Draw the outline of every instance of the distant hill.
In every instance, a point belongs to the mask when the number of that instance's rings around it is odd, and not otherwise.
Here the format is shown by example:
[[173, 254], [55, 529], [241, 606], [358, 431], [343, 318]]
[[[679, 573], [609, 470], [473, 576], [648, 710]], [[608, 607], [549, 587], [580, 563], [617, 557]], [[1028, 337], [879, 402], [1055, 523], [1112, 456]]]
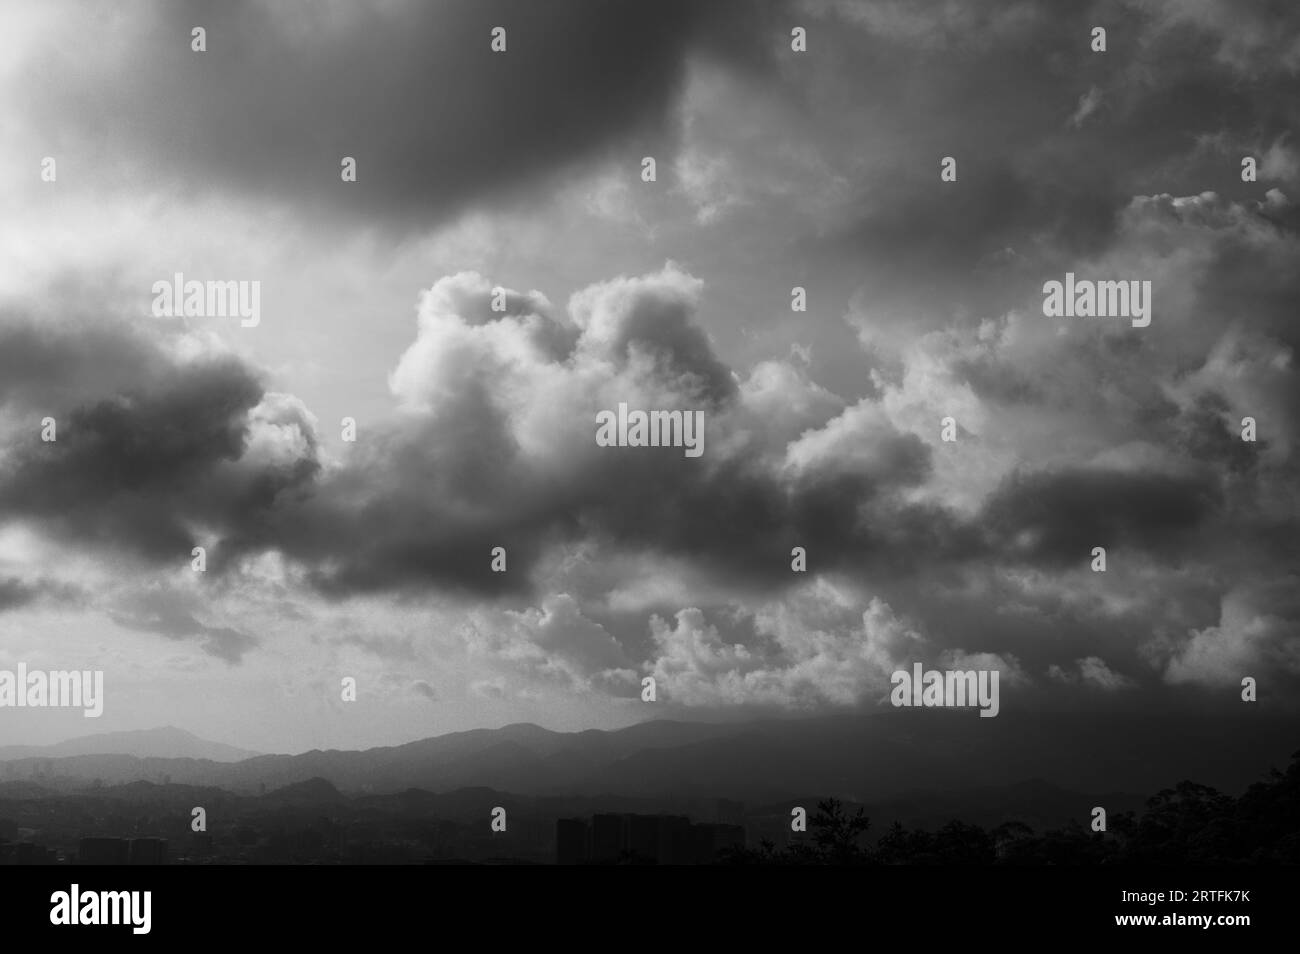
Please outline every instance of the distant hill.
[[205, 740], [183, 730], [171, 726], [154, 729], [106, 733], [81, 737], [46, 746], [0, 746], [0, 761], [34, 758], [60, 758], [89, 755], [124, 755], [139, 758], [177, 758], [204, 759], [216, 762], [235, 762], [259, 755], [257, 753]]
[[6, 781], [0, 783], [0, 801], [9, 800], [37, 800], [47, 798], [56, 794], [54, 791], [43, 786], [27, 781]]

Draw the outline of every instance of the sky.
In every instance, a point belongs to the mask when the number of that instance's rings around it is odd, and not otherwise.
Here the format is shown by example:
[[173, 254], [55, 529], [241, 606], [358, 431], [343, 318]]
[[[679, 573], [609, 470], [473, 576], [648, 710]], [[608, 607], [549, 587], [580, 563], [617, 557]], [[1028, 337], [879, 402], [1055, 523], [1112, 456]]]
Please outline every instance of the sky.
[[[1300, 683], [1300, 380], [1296, 366], [1300, 293], [1300, 8], [1288, 2], [716, 2], [160, 2], [3, 4], [0, 23], [0, 668], [103, 670], [105, 714], [10, 708], [0, 719], [2, 742], [40, 744], [94, 732], [171, 725], [260, 752], [364, 747], [525, 720], [559, 730], [618, 727], [651, 718], [719, 720], [885, 710], [893, 671], [912, 666], [997, 669], [1006, 710], [1163, 712], [1238, 706], [1243, 677], [1257, 679], [1260, 707], [1293, 713]], [[596, 445], [596, 413], [619, 406], [702, 411], [705, 452]], [[1152, 322], [1044, 316], [1043, 284], [1078, 277], [1151, 282]], [[186, 279], [260, 282], [261, 319], [155, 316], [154, 284]], [[191, 569], [192, 547], [206, 547], [206, 572]]]

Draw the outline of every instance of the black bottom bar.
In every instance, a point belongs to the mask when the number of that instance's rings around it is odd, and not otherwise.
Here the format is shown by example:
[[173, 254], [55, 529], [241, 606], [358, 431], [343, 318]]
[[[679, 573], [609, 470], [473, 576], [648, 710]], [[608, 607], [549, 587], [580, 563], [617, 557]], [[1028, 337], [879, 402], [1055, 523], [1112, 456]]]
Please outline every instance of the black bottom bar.
[[[257, 940], [373, 941], [386, 934], [448, 941], [461, 936], [493, 943], [581, 937], [610, 940], [701, 940], [809, 943], [828, 932], [847, 931], [850, 938], [911, 937], [925, 942], [985, 938], [1065, 937], [1132, 934], [1139, 944], [1171, 935], [1180, 944], [1197, 937], [1220, 944], [1285, 929], [1294, 917], [1295, 870], [1275, 868], [959, 868], [883, 867], [652, 868], [453, 866], [405, 867], [58, 867], [0, 868], [0, 893], [6, 939], [54, 939], [75, 931], [80, 939], [116, 937], [127, 943]], [[54, 924], [51, 917], [69, 921], [75, 883], [80, 916], [124, 922], [116, 925]], [[143, 921], [143, 897], [100, 892], [149, 892], [148, 933], [134, 933]]]

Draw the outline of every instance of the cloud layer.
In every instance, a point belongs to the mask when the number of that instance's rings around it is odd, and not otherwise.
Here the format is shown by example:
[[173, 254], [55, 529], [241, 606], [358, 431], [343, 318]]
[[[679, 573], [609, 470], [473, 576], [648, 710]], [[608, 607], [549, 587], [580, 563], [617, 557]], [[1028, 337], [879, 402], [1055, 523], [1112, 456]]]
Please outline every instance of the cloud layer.
[[[1298, 550], [1300, 191], [1300, 21], [1265, 4], [1109, 3], [1060, 11], [1045, 3], [889, 3], [657, 4], [640, 12], [599, 3], [313, 4], [310, 13], [252, 0], [227, 4], [135, 5], [123, 12], [72, 4], [14, 19], [28, 96], [3, 77], [4, 130], [28, 153], [60, 157], [60, 181], [21, 189], [0, 249], [62, 233], [65, 270], [0, 288], [0, 612], [19, 635], [62, 607], [101, 621], [104, 647], [138, 633], [224, 669], [280, 680], [279, 646], [321, 653], [272, 694], [332, 692], [341, 666], [368, 673], [412, 721], [454, 704], [509, 716], [635, 700], [651, 676], [665, 708], [819, 710], [881, 704], [893, 669], [911, 665], [997, 667], [1021, 705], [1122, 705], [1149, 692], [1171, 706], [1235, 698], [1246, 675], [1279, 701], [1300, 688]], [[102, 202], [153, 238], [147, 260], [231, 267], [263, 258], [269, 320], [253, 332], [142, 315], [143, 289], [107, 233], [88, 227]], [[1065, 276], [1152, 282], [1152, 323], [1044, 317], [1042, 285]], [[706, 452], [597, 445], [595, 415], [619, 406], [703, 413]], [[238, 259], [199, 245], [208, 229], [256, 251]], [[355, 406], [356, 441], [344, 440], [336, 408]], [[659, 182], [639, 180], [641, 156], [659, 157]], [[356, 187], [338, 179], [343, 155], [358, 158]], [[788, 49], [794, 24], [808, 27], [809, 53]], [[1108, 52], [1088, 48], [1093, 24], [1108, 25]], [[508, 53], [492, 53], [489, 30], [507, 27]], [[1244, 155], [1258, 158], [1258, 181], [1240, 179]], [[957, 181], [938, 178], [943, 156], [957, 159]], [[192, 547], [207, 549], [207, 572], [190, 570]], [[189, 49], [196, 25], [207, 28], [207, 53]], [[790, 310], [794, 285], [807, 290], [808, 310]]]

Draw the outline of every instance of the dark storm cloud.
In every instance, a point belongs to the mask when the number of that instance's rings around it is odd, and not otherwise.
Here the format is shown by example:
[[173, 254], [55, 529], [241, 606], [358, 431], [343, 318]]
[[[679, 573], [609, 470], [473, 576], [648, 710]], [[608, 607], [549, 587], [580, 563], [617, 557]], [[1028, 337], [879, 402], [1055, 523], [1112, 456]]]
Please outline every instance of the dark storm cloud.
[[[860, 261], [871, 302], [932, 326], [954, 314], [974, 317], [1006, 311], [1042, 281], [1039, 272], [1018, 267], [1026, 260], [1050, 260], [1053, 266], [1093, 256], [1113, 240], [1119, 215], [1134, 194], [1187, 195], [1213, 189], [1232, 198], [1260, 195], [1259, 188], [1240, 182], [1240, 159], [1292, 134], [1300, 118], [1300, 70], [1286, 38], [1300, 34], [1300, 14], [1294, 4], [1208, 2], [1192, 5], [1173, 3], [1030, 4], [944, 5], [817, 4], [819, 31], [836, 33], [836, 91], [826, 90], [825, 110], [854, 111], [867, 131], [873, 172], [846, 207], [839, 225], [805, 241], [806, 253], [829, 268]], [[1089, 45], [1093, 25], [1107, 28], [1107, 52], [1094, 54]], [[940, 182], [940, 158], [956, 158], [958, 181]], [[1215, 150], [1197, 146], [1207, 141], [1234, 144]], [[1086, 99], [1093, 111], [1072, 123]]]
[[1049, 185], [1028, 172], [1017, 171], [1010, 162], [980, 154], [959, 158], [959, 189], [938, 183], [938, 158], [922, 167], [896, 170], [897, 188], [872, 202], [854, 225], [817, 243], [828, 242], [839, 256], [850, 250], [867, 261], [879, 277], [871, 285], [873, 300], [905, 304], [910, 312], [943, 312], [974, 300], [991, 311], [1002, 310], [1037, 286], [1039, 277], [1016, 267], [1035, 243], [1047, 238], [1080, 255], [1100, 251], [1112, 236], [1115, 216], [1130, 196], [1112, 182], [1099, 182], [1090, 174]]
[[[471, 498], [455, 504], [427, 491], [435, 471], [393, 469], [394, 460], [375, 459], [343, 478], [349, 483], [364, 476], [370, 484], [367, 502], [349, 494], [333, 479], [325, 479], [311, 500], [278, 507], [255, 526], [258, 532], [225, 540], [228, 556], [272, 546], [313, 568], [309, 577], [320, 590], [336, 595], [373, 591], [464, 591], [489, 596], [522, 596], [535, 592], [534, 574], [551, 545], [585, 540], [617, 552], [640, 552], [687, 560], [708, 576], [747, 588], [790, 583], [790, 548], [803, 545], [819, 571], [873, 572], [885, 576], [914, 572], [927, 561], [966, 557], [978, 552], [980, 532], [938, 507], [897, 503], [891, 494], [900, 485], [848, 474], [791, 485], [753, 462], [741, 459], [691, 473], [665, 454], [632, 460], [626, 457], [572, 472], [561, 490], [537, 474], [496, 492], [485, 486]], [[491, 572], [492, 547], [506, 547], [509, 573]], [[905, 451], [917, 460], [917, 480], [925, 473], [920, 445]]]
[[[423, 226], [503, 191], [536, 183], [575, 160], [615, 147], [633, 170], [644, 153], [631, 143], [639, 139], [667, 155], [665, 120], [676, 96], [686, 55], [695, 50], [752, 66], [760, 65], [770, 41], [765, 24], [770, 6], [664, 0], [651, 4], [618, 4], [589, 0], [521, 4], [507, 0], [440, 3], [149, 2], [110, 10], [97, 5], [71, 5], [62, 41], [83, 37], [86, 45], [29, 59], [29, 121], [69, 154], [93, 148], [97, 164], [124, 162], [124, 173], [197, 191], [218, 188], [291, 203], [303, 212], [346, 211], [376, 222]], [[357, 182], [340, 182], [340, 160], [346, 155], [358, 160]], [[190, 30], [198, 25], [207, 29], [207, 52], [191, 51]], [[507, 52], [490, 51], [491, 29], [507, 29]]]
[[[313, 435], [294, 409], [267, 398], [259, 376], [233, 356], [219, 356], [183, 361], [125, 324], [106, 321], [84, 338], [74, 324], [37, 330], [20, 322], [0, 330], [6, 361], [13, 365], [0, 406], [24, 424], [10, 434], [0, 466], [0, 520], [30, 522], [61, 540], [128, 554], [150, 562], [184, 564], [200, 533], [230, 534], [271, 506], [279, 495], [310, 480], [316, 472]], [[262, 426], [290, 425], [304, 435], [306, 452], [280, 460], [249, 460], [246, 451]], [[40, 438], [42, 416], [54, 417], [56, 439], [47, 443]], [[121, 359], [107, 373], [97, 356]]]
[[1060, 565], [1087, 561], [1094, 546], [1113, 548], [1129, 547], [1167, 553], [1186, 543], [1202, 523], [1214, 513], [1221, 500], [1216, 481], [1206, 476], [1174, 476], [1147, 472], [1129, 473], [1072, 467], [1060, 472], [1013, 473], [987, 503], [982, 517], [985, 528], [1008, 556], [1017, 552], [1032, 561]]
[[592, 479], [584, 497], [583, 528], [608, 544], [691, 559], [701, 569], [737, 584], [773, 586], [790, 582], [791, 548], [803, 546], [819, 571], [906, 572], [915, 558], [935, 558], [960, 549], [963, 532], [955, 518], [923, 506], [904, 504], [893, 497], [898, 488], [921, 484], [929, 472], [929, 450], [915, 438], [902, 438], [897, 449], [902, 464], [889, 480], [858, 474], [815, 474], [792, 484], [754, 460], [743, 458], [727, 461], [712, 469], [683, 473], [679, 463], [665, 458], [640, 462], [627, 458], [613, 462]]
[[[374, 434], [348, 465], [312, 482], [299, 497], [285, 498], [225, 536], [214, 552], [214, 567], [220, 570], [239, 556], [276, 548], [305, 564], [311, 584], [324, 593], [466, 591], [497, 595], [520, 592], [528, 586], [526, 569], [534, 564], [565, 518], [540, 503], [537, 488], [526, 482], [513, 486], [502, 479], [496, 465], [507, 459], [503, 444], [494, 444], [487, 429], [479, 432], [484, 443], [475, 441], [475, 418], [454, 419], [452, 433], [398, 426], [386, 434]], [[491, 549], [506, 546], [508, 573], [491, 572]]]
[[99, 395], [130, 383], [140, 384], [154, 377], [156, 351], [154, 346], [122, 325], [92, 321], [45, 323], [6, 307], [0, 310], [0, 408], [7, 404], [30, 410], [53, 412], [84, 396]]
[[162, 391], [137, 396], [123, 395], [72, 410], [53, 443], [31, 442], [0, 483], [0, 513], [38, 520], [61, 535], [124, 544], [153, 559], [183, 558], [193, 541], [186, 518], [201, 516], [209, 508], [203, 499], [211, 468], [220, 461], [237, 459], [243, 447], [242, 416], [260, 399], [260, 387], [244, 368], [232, 363], [216, 364], [184, 376]]

